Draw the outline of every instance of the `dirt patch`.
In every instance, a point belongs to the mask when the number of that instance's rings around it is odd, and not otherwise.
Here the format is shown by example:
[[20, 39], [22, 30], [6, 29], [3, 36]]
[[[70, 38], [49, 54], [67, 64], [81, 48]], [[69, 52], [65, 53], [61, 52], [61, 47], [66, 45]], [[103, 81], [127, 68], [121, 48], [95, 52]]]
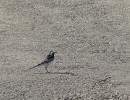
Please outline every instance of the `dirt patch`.
[[[0, 44], [1, 42], [0, 51], [0, 63], [1, 61], [0, 70], [0, 99], [3, 100], [129, 100], [130, 96], [130, 76], [129, 72], [130, 68], [130, 36], [129, 32], [130, 20], [129, 16], [130, 16], [130, 0], [108, 0], [69, 0], [65, 1], [61, 0], [18, 0], [1, 0], [0, 7], [0, 28]], [[28, 71], [29, 68], [41, 62], [52, 49], [58, 52], [55, 56], [55, 60], [53, 64], [48, 67], [48, 70], [52, 73], [46, 73], [44, 66], [38, 67], [32, 70]]]

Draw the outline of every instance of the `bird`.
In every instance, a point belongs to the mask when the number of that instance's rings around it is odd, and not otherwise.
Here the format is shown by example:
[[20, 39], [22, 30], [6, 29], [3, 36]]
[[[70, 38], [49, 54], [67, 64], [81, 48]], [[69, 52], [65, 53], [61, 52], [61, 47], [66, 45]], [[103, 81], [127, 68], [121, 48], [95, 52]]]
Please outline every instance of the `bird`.
[[48, 73], [49, 73], [47, 69], [48, 66], [54, 61], [54, 57], [55, 53], [58, 53], [55, 51], [49, 51], [51, 52], [47, 55], [45, 60], [35, 66], [34, 66], [28, 69], [30, 70], [41, 65], [44, 65], [47, 72]]

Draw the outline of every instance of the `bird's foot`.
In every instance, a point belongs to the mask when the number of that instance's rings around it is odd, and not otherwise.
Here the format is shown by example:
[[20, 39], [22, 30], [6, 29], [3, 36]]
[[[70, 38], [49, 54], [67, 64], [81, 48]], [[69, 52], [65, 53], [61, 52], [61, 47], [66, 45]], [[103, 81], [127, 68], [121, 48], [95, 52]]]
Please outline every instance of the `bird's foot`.
[[47, 73], [51, 73], [47, 71], [46, 73], [49, 74]]

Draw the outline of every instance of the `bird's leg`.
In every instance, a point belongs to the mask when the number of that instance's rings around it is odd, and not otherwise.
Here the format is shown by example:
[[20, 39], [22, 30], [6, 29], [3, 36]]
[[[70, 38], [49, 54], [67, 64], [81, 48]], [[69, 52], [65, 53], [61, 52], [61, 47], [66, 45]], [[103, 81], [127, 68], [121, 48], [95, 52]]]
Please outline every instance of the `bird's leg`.
[[45, 67], [45, 68], [47, 72], [48, 73], [49, 73], [47, 69], [47, 67]]

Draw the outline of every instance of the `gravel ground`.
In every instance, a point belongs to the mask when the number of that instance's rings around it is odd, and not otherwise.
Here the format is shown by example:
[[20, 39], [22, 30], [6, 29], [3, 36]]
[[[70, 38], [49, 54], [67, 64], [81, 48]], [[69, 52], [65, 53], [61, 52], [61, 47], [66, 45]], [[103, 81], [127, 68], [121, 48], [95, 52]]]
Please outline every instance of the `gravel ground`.
[[[0, 69], [0, 100], [129, 100], [130, 98], [130, 0], [0, 0]], [[48, 69], [51, 73], [47, 74], [43, 66], [30, 70], [27, 69], [41, 62], [52, 49], [58, 52], [55, 56], [55, 60], [53, 64], [48, 67]]]

